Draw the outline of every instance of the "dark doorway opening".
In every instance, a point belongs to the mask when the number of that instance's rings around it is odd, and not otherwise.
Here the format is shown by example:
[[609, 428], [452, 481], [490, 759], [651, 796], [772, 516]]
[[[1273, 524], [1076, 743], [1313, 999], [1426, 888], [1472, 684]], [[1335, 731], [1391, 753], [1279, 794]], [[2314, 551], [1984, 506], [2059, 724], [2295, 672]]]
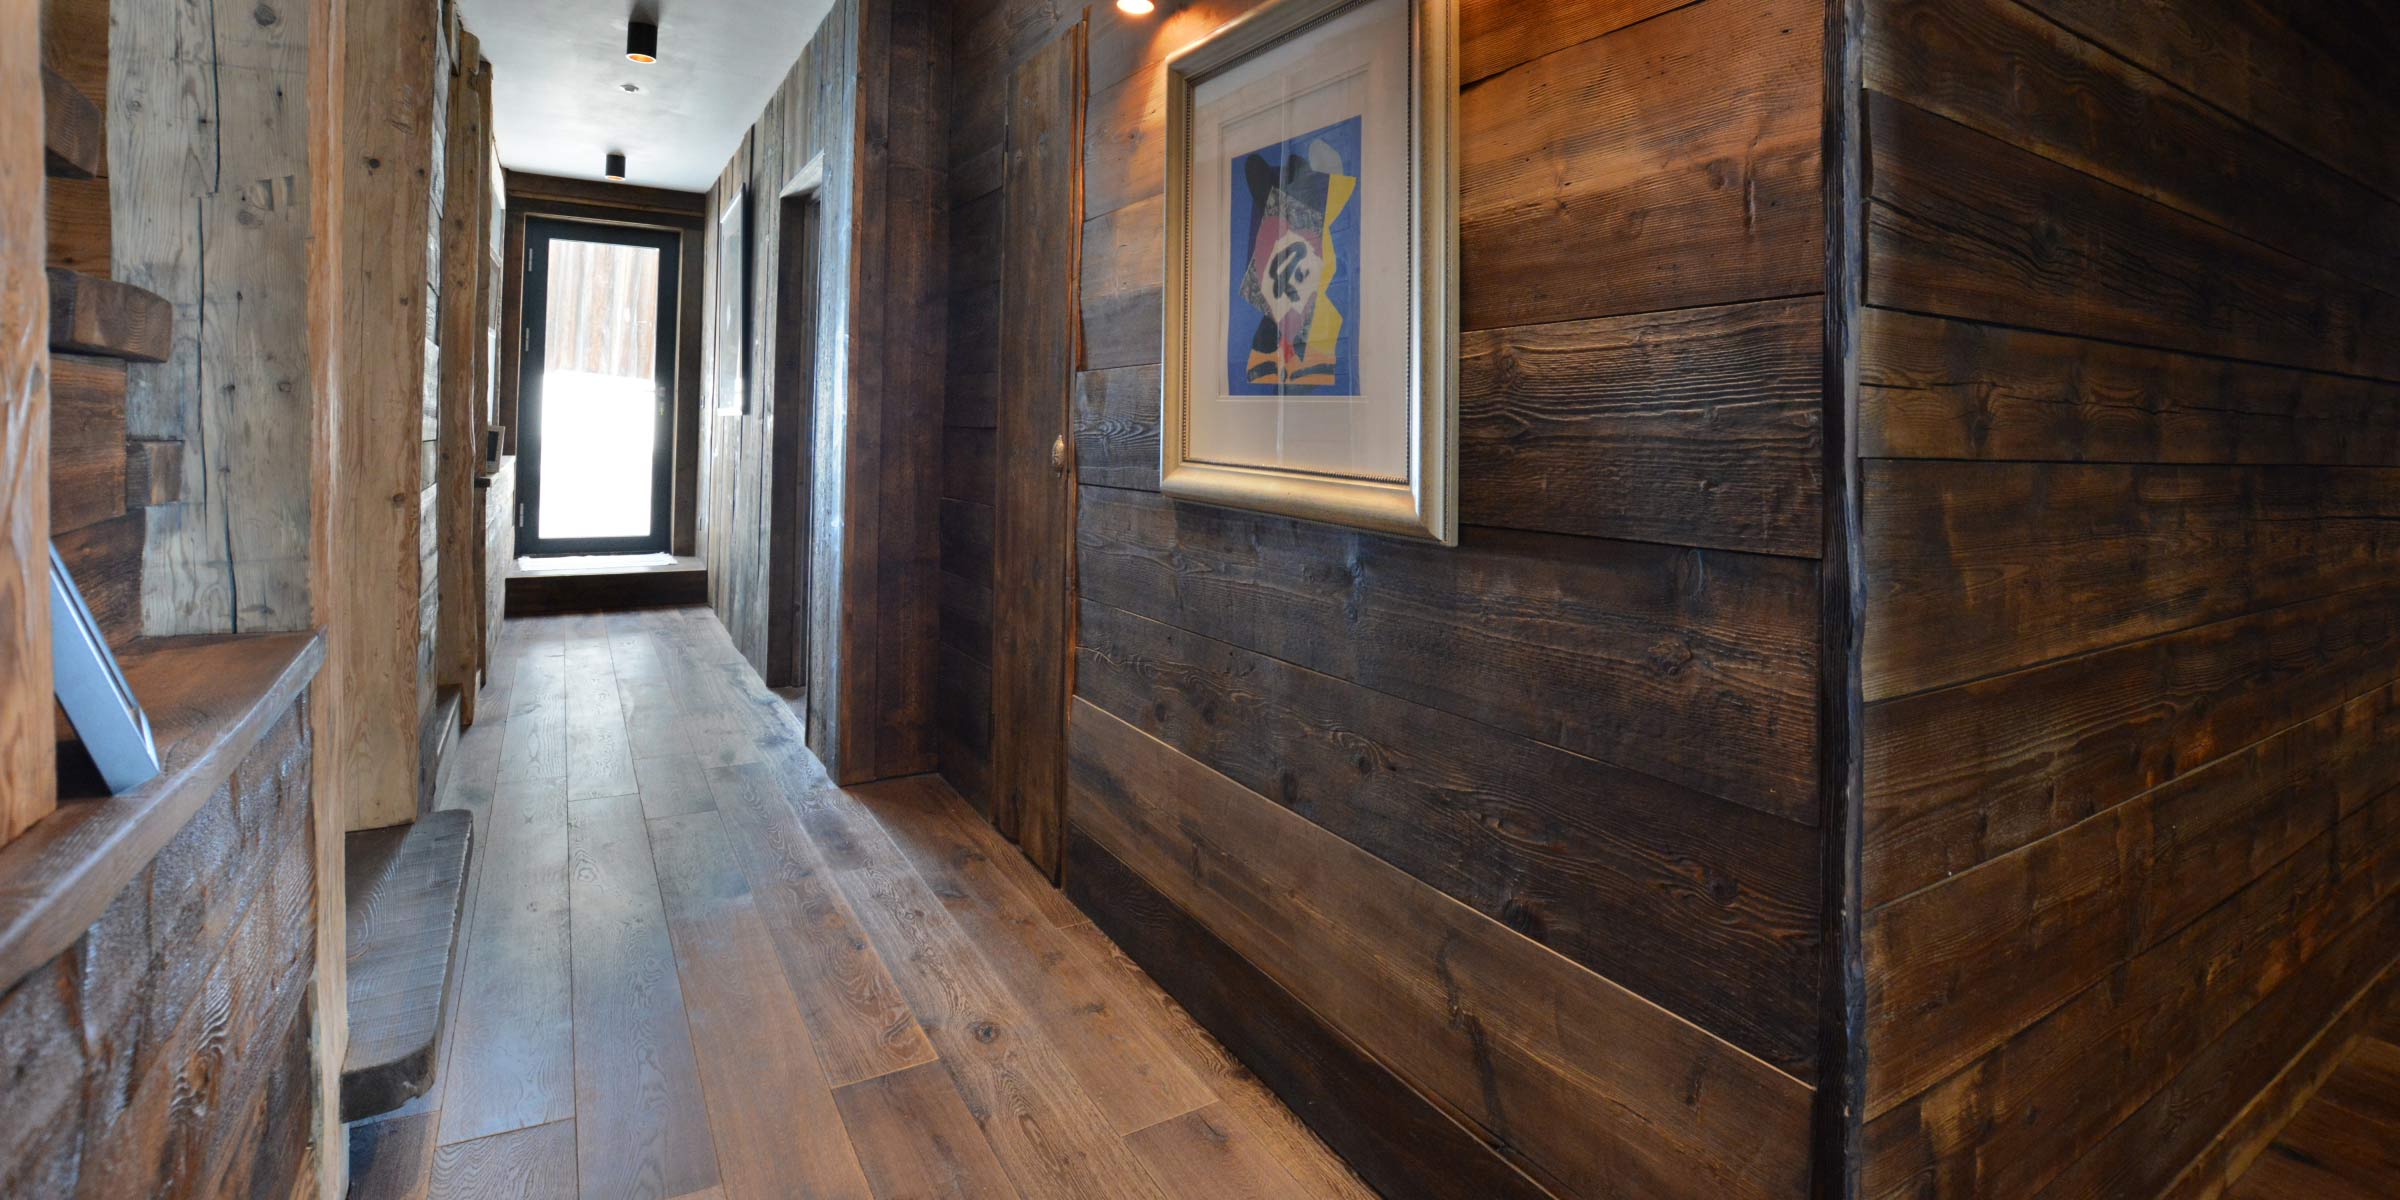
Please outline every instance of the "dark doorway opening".
[[520, 373], [518, 555], [665, 554], [669, 550], [673, 409], [680, 238], [675, 231], [537, 218], [526, 222], [526, 279]]
[[770, 496], [768, 555], [766, 684], [778, 689], [805, 686], [809, 656], [808, 583], [813, 472], [812, 429], [818, 342], [819, 203], [814, 191], [782, 197], [779, 210], [775, 325], [772, 332], [773, 408], [769, 418]]

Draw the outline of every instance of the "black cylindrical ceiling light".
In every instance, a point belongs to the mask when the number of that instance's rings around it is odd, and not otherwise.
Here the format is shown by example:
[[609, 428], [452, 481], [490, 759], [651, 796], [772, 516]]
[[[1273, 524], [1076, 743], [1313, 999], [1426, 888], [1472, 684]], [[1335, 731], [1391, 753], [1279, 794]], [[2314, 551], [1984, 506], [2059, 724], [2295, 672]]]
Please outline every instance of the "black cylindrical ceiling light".
[[648, 64], [657, 62], [658, 28], [654, 22], [637, 19], [630, 21], [626, 49], [626, 59], [637, 63]]
[[626, 176], [626, 156], [620, 152], [608, 152], [605, 158], [605, 177], [611, 181], [623, 181]]

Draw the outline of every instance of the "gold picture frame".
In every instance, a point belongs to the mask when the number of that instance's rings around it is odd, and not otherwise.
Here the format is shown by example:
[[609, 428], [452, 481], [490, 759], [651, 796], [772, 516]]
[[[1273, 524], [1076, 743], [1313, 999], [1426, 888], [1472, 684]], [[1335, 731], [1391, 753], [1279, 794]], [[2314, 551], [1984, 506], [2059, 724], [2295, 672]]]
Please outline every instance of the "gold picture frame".
[[[1166, 148], [1164, 335], [1162, 379], [1161, 491], [1172, 498], [1264, 512], [1453, 545], [1457, 536], [1457, 217], [1456, 114], [1457, 0], [1270, 0], [1166, 62]], [[1206, 457], [1195, 452], [1193, 423], [1197, 400], [1235, 398], [1194, 392], [1195, 352], [1206, 352], [1192, 325], [1210, 301], [1194, 301], [1196, 249], [1222, 255], [1225, 245], [1193, 230], [1196, 90], [1274, 49], [1350, 15], [1387, 22], [1392, 6], [1408, 12], [1406, 282], [1405, 363], [1387, 353], [1373, 370], [1403, 388], [1405, 472], [1349, 473]], [[1224, 424], [1269, 419], [1270, 405], [1235, 414], [1229, 402], [1210, 417]], [[1383, 412], [1367, 414], [1389, 438], [1393, 416], [1387, 400]], [[1387, 399], [1361, 384], [1362, 405]], [[1388, 340], [1398, 321], [1369, 328]], [[1231, 391], [1232, 367], [1221, 377]]]

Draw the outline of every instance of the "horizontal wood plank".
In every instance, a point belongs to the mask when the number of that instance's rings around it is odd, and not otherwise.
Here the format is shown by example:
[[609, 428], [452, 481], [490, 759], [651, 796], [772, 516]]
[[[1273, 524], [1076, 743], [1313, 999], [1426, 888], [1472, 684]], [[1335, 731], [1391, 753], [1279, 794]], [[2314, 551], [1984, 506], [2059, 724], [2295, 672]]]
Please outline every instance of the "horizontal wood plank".
[[1173, 502], [1145, 493], [1086, 487], [1078, 518], [1081, 594], [1097, 601], [1409, 700], [1808, 824], [1816, 819], [1814, 679], [1818, 596], [1812, 564], [1795, 560], [1473, 528], [1451, 550], [1278, 518]]
[[2400, 684], [2359, 698], [2058, 834], [1868, 913], [1864, 930], [1868, 967], [1867, 1032], [1876, 1048], [1868, 1076], [1870, 1111], [1917, 1091], [1974, 1060], [2131, 956], [2182, 929], [2282, 861], [2335, 830], [2344, 813], [2400, 785]]
[[1863, 71], [1868, 86], [2361, 283], [2380, 286], [2400, 275], [2400, 203], [2301, 153], [2209, 102], [2223, 96], [2194, 95], [2012, 0], [1875, 0], [1865, 18], [1880, 34], [1867, 40]]
[[1810, 298], [1473, 332], [1461, 338], [1459, 437], [1461, 518], [1473, 524], [1807, 557], [1820, 554], [1822, 301]]
[[1860, 357], [1860, 451], [1865, 457], [2085, 462], [2400, 465], [2400, 385], [1871, 308], [1862, 313]]
[[1866, 113], [1875, 153], [1866, 234], [1873, 270], [1866, 279], [1866, 301], [1876, 305], [2166, 348], [2387, 379], [2400, 379], [2400, 297], [2332, 274], [2180, 212], [1881, 93], [1868, 92]]
[[2400, 590], [2350, 592], [2185, 630], [2005, 675], [1867, 706], [1864, 737], [1868, 785], [1863, 836], [1866, 902], [1872, 907], [2043, 838], [2281, 730], [2302, 714], [2320, 713], [2400, 676]]
[[1459, 121], [1461, 322], [1471, 330], [1816, 293], [1824, 289], [1823, 212], [1820, 182], [1823, 11], [1809, 0], [1706, 0], [1556, 51], [1471, 87], [1461, 96]]
[[1816, 836], [1810, 829], [1089, 601], [1083, 604], [1076, 675], [1081, 698], [1468, 906], [1804, 1079], [1815, 1071], [1818, 874]]
[[1870, 462], [1864, 470], [1865, 568], [1880, 584], [1871, 590], [1863, 660], [1866, 697], [1873, 701], [2012, 670], [2031, 664], [2387, 581], [2400, 555], [2400, 469], [1911, 462]]
[[1418, 1088], [1458, 1111], [1568, 1195], [1777, 1196], [1798, 1192], [1808, 1169], [1809, 1087], [1462, 906], [1087, 703], [1076, 703], [1070, 743], [1073, 823], [1342, 1032]]

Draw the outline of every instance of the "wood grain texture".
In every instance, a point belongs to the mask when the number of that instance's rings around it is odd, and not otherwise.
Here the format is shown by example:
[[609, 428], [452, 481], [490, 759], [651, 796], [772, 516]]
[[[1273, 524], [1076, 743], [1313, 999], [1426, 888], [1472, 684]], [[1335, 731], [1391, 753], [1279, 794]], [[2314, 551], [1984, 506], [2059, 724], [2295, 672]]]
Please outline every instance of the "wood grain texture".
[[2309, 37], [2297, 33], [2297, 4], [2274, 9], [2226, 0], [2208, 0], [2167, 10], [2120, 2], [2086, 5], [2054, 0], [2031, 0], [2029, 8], [2316, 157], [2320, 162], [2361, 179], [2389, 197], [2400, 198], [2400, 101], [2379, 85], [2379, 65], [2362, 74], [2342, 49], [2344, 41], [2373, 47], [2378, 17], [2364, 14], [2334, 36]]
[[723, 1184], [736, 1197], [798, 1192], [812, 1196], [866, 1198], [868, 1187], [850, 1142], [823, 1135], [841, 1122], [817, 1050], [719, 815], [711, 812], [653, 820], [648, 826], [665, 912], [683, 984], [693, 1052], [697, 1059]]
[[1882, 582], [1873, 592], [1862, 668], [1870, 702], [2383, 582], [2400, 559], [2400, 534], [2388, 520], [2400, 507], [2400, 470], [2386, 468], [2165, 466], [2016, 463], [1958, 463], [1872, 462], [1865, 469], [1862, 503], [1868, 516], [1867, 569]]
[[426, 247], [433, 228], [431, 181], [437, 169], [433, 139], [438, 21], [420, 7], [400, 0], [379, 0], [349, 8], [345, 21], [352, 42], [382, 48], [369, 62], [350, 62], [344, 72], [343, 379], [344, 415], [334, 465], [351, 500], [336, 509], [331, 535], [346, 547], [347, 565], [328, 581], [344, 593], [335, 608], [351, 617], [333, 630], [354, 703], [338, 712], [339, 725], [324, 734], [345, 742], [347, 777], [339, 781], [352, 828], [371, 828], [408, 819], [417, 810], [418, 705], [365, 702], [370, 696], [416, 695], [420, 624], [397, 615], [416, 612], [422, 589], [418, 505], [388, 503], [390, 496], [416, 498], [424, 484], [418, 454], [433, 280]]
[[1466, 905], [1804, 1079], [1814, 1074], [1817, 837], [1805, 827], [1237, 648], [1089, 602], [1082, 609], [1078, 670], [1080, 697]]
[[69, 532], [126, 512], [126, 383], [123, 363], [55, 353], [50, 359], [49, 533]]
[[1008, 219], [1003, 236], [999, 410], [995, 452], [998, 486], [994, 502], [993, 689], [994, 754], [993, 819], [1038, 864], [1055, 876], [1060, 864], [1064, 823], [1066, 711], [1072, 645], [1069, 574], [1074, 523], [1071, 483], [1063, 459], [1079, 340], [1073, 314], [1079, 251], [1072, 235], [1061, 244], [1057, 231], [1076, 228], [1080, 197], [1080, 132], [1084, 94], [1084, 27], [1078, 24], [1059, 34], [1012, 73], [1008, 81]]
[[2248, 746], [2291, 724], [2295, 714], [2319, 714], [2388, 680], [2400, 634], [2400, 593], [2372, 589], [2342, 593], [1868, 707], [1865, 730], [1867, 771], [1874, 780], [1864, 831], [1868, 903], [1881, 904], [2057, 832], [2102, 810], [2203, 767], [2236, 746]]
[[844, 1086], [835, 1094], [844, 1127], [879, 1200], [1001, 1200], [1022, 1195], [1001, 1166], [942, 1064], [926, 1063]]
[[2331, 273], [1881, 93], [1870, 92], [1867, 111], [1877, 155], [1867, 233], [1873, 262], [1866, 298], [1875, 305], [2269, 363], [2385, 378], [2400, 377], [2400, 297]]
[[575, 1124], [570, 1119], [466, 1142], [444, 1144], [435, 1149], [431, 1165], [427, 1200], [572, 1200], [575, 1195]]
[[1860, 363], [1862, 454], [1879, 458], [2076, 461], [2122, 463], [2400, 465], [2400, 385], [1875, 309], [1864, 313]]
[[[1197, 1022], [1221, 1036], [1231, 1057], [1283, 1100], [1379, 1194], [1408, 1199], [1542, 1200], [1552, 1194], [1340, 1033], [1085, 834], [1078, 823], [1069, 829], [1067, 888], [1097, 925], [1093, 937], [1112, 940]], [[1356, 1180], [1312, 1178], [1315, 1195], [1336, 1196], [1361, 1191]]]
[[105, 119], [97, 104], [67, 79], [44, 63], [38, 64], [45, 174], [51, 178], [88, 179], [105, 173], [106, 134]]
[[119, 664], [150, 717], [161, 760], [161, 775], [125, 793], [108, 797], [93, 780], [67, 793], [76, 802], [36, 824], [0, 851], [0, 971], [0, 979], [13, 983], [63, 951], [99, 918], [110, 903], [186, 826], [292, 708], [322, 662], [322, 645], [314, 635], [264, 635], [252, 638], [172, 642], [123, 656]]
[[890, 830], [909, 864], [944, 903], [966, 936], [979, 947], [1012, 944], [1016, 952], [991, 956], [995, 971], [1029, 1014], [1050, 1034], [1050, 1044], [1116, 1132], [1127, 1134], [1208, 1106], [1216, 1099], [1203, 1080], [1185, 1067], [1159, 1027], [1142, 1020], [1133, 995], [1074, 948], [1056, 926], [1080, 918], [1072, 906], [1038, 877], [1017, 877], [1009, 844], [990, 826], [966, 818], [943, 788], [930, 782], [900, 781], [875, 786], [865, 795]]
[[458, 1023], [447, 1052], [440, 1139], [445, 1145], [547, 1124], [575, 1115], [567, 809], [564, 780], [510, 781], [503, 778], [495, 788], [481, 858], [479, 891], [465, 938]]
[[582, 801], [570, 807], [573, 1024], [578, 1171], [585, 1198], [610, 1195], [622, 1180], [651, 1180], [664, 1196], [681, 1196], [718, 1184], [721, 1176], [646, 829], [635, 796], [620, 795]]
[[1170, 503], [1154, 495], [1085, 487], [1078, 509], [1079, 581], [1084, 597], [1412, 701], [1792, 819], [1814, 820], [1814, 594], [1810, 565], [1792, 560], [1541, 534], [1466, 529], [1457, 549], [1425, 547], [1282, 519]]
[[710, 784], [753, 888], [754, 902], [775, 944], [783, 970], [807, 1022], [829, 1081], [839, 1086], [927, 1062], [936, 1056], [909, 1002], [864, 931], [850, 902], [827, 874], [822, 859], [777, 790], [774, 775], [761, 765], [711, 769]]
[[1819, 555], [1821, 337], [1822, 301], [1810, 298], [1473, 332], [1461, 338], [1459, 441], [1462, 518], [1466, 523], [1804, 557]]
[[42, 139], [41, 20], [33, 6], [18, 6], [0, 29], [0, 159], [0, 299], [0, 428], [0, 846], [8, 843], [55, 808], [57, 795], [51, 712], [52, 676], [46, 545], [51, 531], [50, 494], [51, 395], [45, 280], [46, 233], [40, 206], [45, 181], [29, 166]]
[[2400, 1047], [2369, 1032], [2363, 1034], [2320, 1087], [2227, 1193], [2228, 1200], [2300, 1200], [2305, 1197], [2337, 1197], [2343, 1200], [2367, 1200], [2386, 1191], [2400, 1175], [2400, 1111], [2393, 1102], [2400, 1094]]
[[1935, 3], [1930, 0], [1878, 0], [1867, 18], [1880, 28], [1864, 66], [1867, 86], [2234, 232], [2356, 281], [2374, 286], [2400, 275], [2400, 201], [2386, 196], [2210, 103], [2223, 93], [2194, 95], [2022, 5], [2004, 0]]
[[1706, 0], [1553, 52], [1466, 89], [1458, 113], [1461, 328], [1474, 330], [1821, 292], [1824, 263], [1819, 169], [1823, 10], [1803, 0]]
[[[1077, 703], [1072, 762], [1076, 826], [1208, 926], [1210, 930], [1412, 1085], [1458, 1111], [1487, 1138], [1505, 1144], [1554, 1189], [1577, 1195], [1634, 1187], [1656, 1195], [1783, 1195], [1798, 1189], [1807, 1170], [1809, 1087], [1447, 898], [1086, 703]], [[1293, 911], [1261, 912], [1247, 897], [1282, 896]]]
[[476, 481], [484, 453], [478, 424], [488, 382], [489, 323], [486, 305], [493, 187], [487, 173], [495, 152], [491, 128], [491, 66], [482, 59], [478, 38], [462, 32], [448, 105], [441, 222], [440, 300], [435, 312], [439, 333], [439, 423], [437, 431], [437, 539], [440, 550], [434, 673], [437, 686], [460, 689], [463, 723], [476, 722], [482, 595], [477, 583], [486, 538], [477, 517]]
[[54, 268], [46, 272], [50, 301], [50, 343], [53, 350], [143, 362], [164, 362], [173, 347], [173, 307], [164, 299], [147, 291], [105, 278]]

